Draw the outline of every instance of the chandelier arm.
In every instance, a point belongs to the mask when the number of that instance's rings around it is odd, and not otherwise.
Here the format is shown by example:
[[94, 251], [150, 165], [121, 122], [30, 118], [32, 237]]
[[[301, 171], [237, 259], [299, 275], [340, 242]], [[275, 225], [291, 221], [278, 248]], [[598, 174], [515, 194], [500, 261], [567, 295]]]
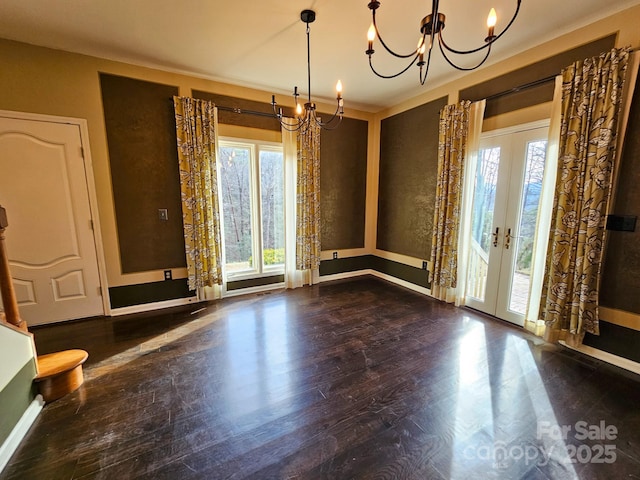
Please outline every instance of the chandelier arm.
[[396, 78], [404, 73], [415, 64], [420, 54], [416, 54], [412, 61], [404, 69], [397, 73], [392, 75], [384, 75], [377, 72], [372, 63], [372, 59], [370, 55], [369, 57], [369, 63], [370, 67], [374, 74], [381, 78], [386, 79]]
[[421, 67], [419, 75], [420, 85], [424, 85], [428, 76], [430, 64], [431, 60], [432, 48], [430, 48], [427, 57], [426, 67], [425, 69], [424, 78], [422, 75], [422, 69]]
[[322, 128], [325, 130], [329, 130], [329, 131], [337, 129], [340, 125], [342, 121], [342, 117], [339, 117], [339, 120], [333, 124], [322, 124], [321, 127]]
[[292, 132], [293, 132], [301, 130], [304, 125], [304, 122], [301, 122], [298, 118], [297, 120], [297, 124], [295, 125], [289, 125], [281, 121], [280, 120], [281, 127], [287, 131]]
[[441, 52], [446, 61], [454, 68], [461, 71], [470, 71], [474, 70], [478, 68], [484, 64], [488, 58], [491, 51], [491, 43], [488, 44], [487, 52], [482, 60], [476, 65], [472, 67], [461, 67], [455, 64], [447, 55], [441, 41], [439, 41], [438, 44]]
[[[333, 115], [331, 119], [326, 122], [317, 121], [317, 119], [316, 118], [316, 123], [322, 128], [326, 130], [333, 130], [337, 128], [341, 123], [343, 118], [340, 114], [340, 117], [337, 113]], [[338, 119], [336, 122], [336, 118]]]
[[336, 118], [342, 118], [342, 115], [339, 115], [340, 109], [340, 105], [338, 104], [335, 111], [330, 119], [325, 122], [319, 120], [317, 116], [313, 116], [316, 121], [316, 122], [321, 128], [325, 128], [325, 126], [330, 124], [335, 121]]
[[271, 105], [272, 105], [273, 113], [281, 122], [282, 114], [279, 110], [276, 110], [277, 103], [276, 105], [275, 101], [275, 97], [273, 97]]
[[[375, 29], [376, 35], [380, 42], [387, 52], [394, 56], [398, 58], [409, 58], [416, 54], [417, 50], [405, 55], [397, 53], [390, 49], [387, 45], [383, 40], [377, 27], [375, 10], [372, 10], [372, 23]], [[382, 77], [385, 78], [394, 78], [392, 77]]]
[[519, 13], [521, 5], [521, 0], [517, 0], [517, 5], [514, 14], [509, 22], [505, 28], [498, 35], [494, 36], [483, 45], [479, 47], [469, 50], [458, 50], [448, 46], [442, 37], [442, 33], [440, 31], [438, 35], [442, 46], [448, 51], [452, 53], [462, 55], [475, 53], [489, 47], [500, 38], [507, 32], [514, 22]]

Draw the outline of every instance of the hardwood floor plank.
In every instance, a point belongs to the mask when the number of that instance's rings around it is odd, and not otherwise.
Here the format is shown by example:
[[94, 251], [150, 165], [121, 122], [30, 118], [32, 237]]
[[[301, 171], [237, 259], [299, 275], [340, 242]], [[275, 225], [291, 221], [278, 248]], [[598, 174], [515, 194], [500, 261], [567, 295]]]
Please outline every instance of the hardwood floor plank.
[[[411, 479], [486, 478], [509, 479], [621, 478], [640, 472], [640, 378], [560, 346], [550, 345], [514, 327], [469, 310], [456, 308], [369, 276], [297, 289], [221, 300], [192, 316], [188, 308], [108, 319], [101, 318], [33, 329], [39, 354], [77, 347], [89, 352], [82, 388], [46, 406], [0, 479], [160, 479], [261, 478], [336, 479]], [[581, 421], [592, 427], [603, 421], [616, 427], [615, 462], [604, 464], [575, 461], [578, 447], [591, 455], [602, 440], [576, 439], [575, 423]], [[549, 428], [571, 427], [567, 438], [555, 438]]]

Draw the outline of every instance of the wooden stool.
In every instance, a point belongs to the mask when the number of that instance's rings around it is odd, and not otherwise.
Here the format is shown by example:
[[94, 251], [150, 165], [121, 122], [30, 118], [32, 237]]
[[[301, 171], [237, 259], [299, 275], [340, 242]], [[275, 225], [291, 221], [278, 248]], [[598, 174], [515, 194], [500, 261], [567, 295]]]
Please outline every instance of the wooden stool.
[[82, 385], [83, 381], [83, 376], [82, 365], [88, 357], [88, 352], [78, 349], [74, 349], [43, 355], [37, 357], [38, 374], [35, 380], [39, 387], [39, 391], [46, 402], [51, 402], [64, 396], [65, 395], [74, 391]]

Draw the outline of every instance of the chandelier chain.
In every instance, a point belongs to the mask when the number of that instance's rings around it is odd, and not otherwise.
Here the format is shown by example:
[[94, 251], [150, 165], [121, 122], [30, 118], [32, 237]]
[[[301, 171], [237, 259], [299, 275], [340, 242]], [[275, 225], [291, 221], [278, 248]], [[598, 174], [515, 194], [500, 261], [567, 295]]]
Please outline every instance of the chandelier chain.
[[311, 125], [316, 125], [324, 129], [331, 130], [336, 128], [342, 122], [344, 111], [342, 95], [342, 85], [339, 80], [336, 86], [337, 96], [337, 103], [336, 110], [328, 121], [324, 122], [317, 116], [316, 109], [316, 105], [311, 98], [311, 68], [310, 45], [310, 25], [315, 19], [316, 13], [311, 10], [303, 10], [300, 15], [300, 19], [306, 24], [307, 56], [307, 71], [308, 101], [303, 106], [298, 103], [298, 86], [294, 87], [294, 97], [296, 112], [296, 118], [297, 122], [293, 125], [283, 122], [283, 115], [282, 108], [278, 108], [273, 94], [271, 103], [275, 116], [278, 118], [283, 129], [290, 131], [306, 131]]

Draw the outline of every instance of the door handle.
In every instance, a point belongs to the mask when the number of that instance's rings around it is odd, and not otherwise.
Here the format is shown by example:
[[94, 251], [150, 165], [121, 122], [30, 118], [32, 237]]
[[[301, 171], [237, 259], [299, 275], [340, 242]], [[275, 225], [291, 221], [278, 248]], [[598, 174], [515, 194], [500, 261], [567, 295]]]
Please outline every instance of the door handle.
[[495, 231], [492, 235], [494, 239], [493, 240], [493, 246], [496, 247], [498, 246], [498, 241], [499, 227], [496, 227]]
[[507, 232], [505, 235], [506, 242], [505, 240], [505, 248], [508, 249], [509, 249], [510, 245], [510, 242], [512, 238], [516, 238], [516, 237], [511, 235], [511, 228], [509, 228], [508, 227]]

